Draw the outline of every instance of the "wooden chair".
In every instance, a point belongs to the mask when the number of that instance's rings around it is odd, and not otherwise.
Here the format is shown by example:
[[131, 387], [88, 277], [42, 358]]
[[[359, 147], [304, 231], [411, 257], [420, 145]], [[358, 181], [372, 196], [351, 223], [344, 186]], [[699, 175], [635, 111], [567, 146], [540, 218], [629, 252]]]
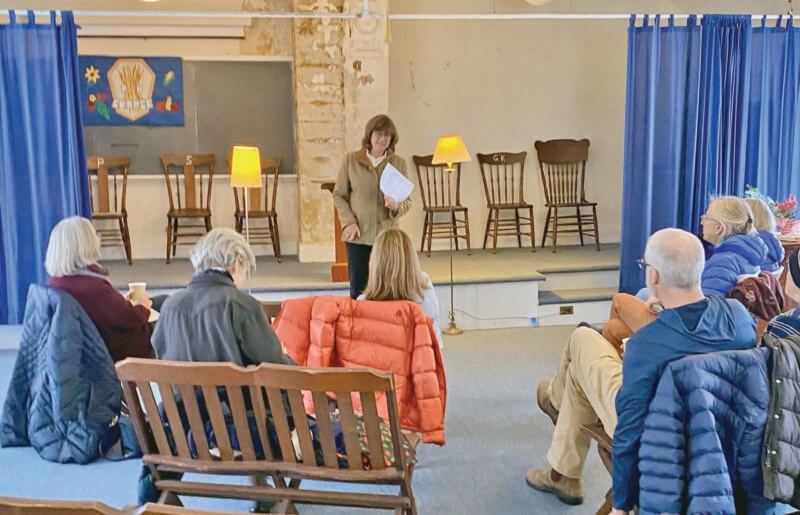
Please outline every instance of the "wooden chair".
[[[454, 173], [455, 179], [454, 192], [448, 190], [448, 180], [453, 190], [452, 178], [443, 164], [432, 165], [432, 155], [419, 156], [415, 155], [413, 159], [416, 168], [425, 217], [420, 251], [424, 251], [427, 240], [427, 256], [431, 255], [432, 239], [453, 239], [456, 251], [459, 249], [459, 239], [464, 239], [467, 247], [467, 254], [471, 255], [471, 249], [468, 214], [468, 208], [461, 205], [460, 196], [461, 163], [456, 164]], [[448, 216], [446, 221], [435, 221], [436, 214]], [[450, 194], [455, 194], [455, 203], [449, 198]], [[459, 214], [463, 214], [462, 219], [458, 219]], [[458, 233], [463, 228], [463, 234]]]
[[[215, 163], [215, 156], [211, 154], [170, 154], [160, 156], [163, 171], [166, 183], [169, 202], [167, 217], [166, 263], [170, 264], [170, 259], [175, 256], [179, 238], [194, 238], [202, 236], [212, 229], [210, 204]], [[197, 221], [202, 219], [202, 223], [180, 225], [181, 220]], [[189, 229], [189, 232], [180, 233], [180, 228]], [[199, 229], [203, 232], [191, 232]]]
[[[87, 161], [87, 166], [89, 177], [89, 187], [92, 216], [96, 231], [101, 236], [101, 246], [110, 246], [123, 245], [128, 263], [132, 266], [132, 253], [126, 206], [127, 186], [130, 159], [122, 157], [112, 157], [90, 156]], [[109, 227], [106, 221], [116, 222], [119, 227]], [[103, 226], [96, 223], [103, 222]], [[113, 197], [113, 209], [111, 204]]]
[[262, 309], [266, 317], [271, 324], [275, 318], [276, 318], [280, 311], [282, 306], [282, 302], [270, 302], [262, 301]]
[[[529, 236], [531, 241], [532, 249], [535, 253], [535, 231], [533, 211], [533, 205], [526, 202], [524, 198], [524, 168], [527, 152], [514, 153], [504, 152], [497, 152], [488, 154], [476, 154], [479, 161], [487, 206], [489, 210], [483, 244], [484, 250], [491, 234], [493, 243], [492, 254], [496, 253], [498, 236], [516, 236], [519, 248], [522, 248], [522, 236]], [[508, 211], [513, 212], [513, 218], [501, 218], [501, 214]], [[530, 231], [523, 230], [523, 222], [530, 225]]]
[[[544, 247], [548, 235], [552, 235], [553, 253], [557, 252], [558, 233], [578, 233], [581, 245], [584, 246], [584, 236], [594, 237], [596, 244], [596, 250], [600, 250], [599, 235], [596, 208], [598, 203], [587, 201], [585, 193], [585, 175], [590, 143], [588, 139], [577, 140], [559, 139], [547, 141], [535, 141], [548, 212], [541, 246]], [[559, 215], [559, 210], [575, 210], [576, 215]], [[581, 208], [591, 208], [591, 214], [582, 213]], [[548, 230], [552, 222], [552, 229]]]
[[[406, 464], [391, 374], [361, 369], [317, 369], [265, 364], [247, 369], [230, 364], [170, 362], [130, 358], [116, 364], [135, 431], [143, 453], [143, 463], [151, 468], [156, 488], [161, 491], [160, 504], [180, 505], [179, 496], [197, 496], [279, 502], [274, 511], [290, 511], [293, 503], [302, 503], [394, 509], [397, 514], [416, 514], [411, 484], [414, 464]], [[372, 494], [299, 488], [303, 479], [342, 483], [366, 483], [398, 486], [399, 494]], [[213, 477], [203, 480], [167, 479], [162, 473], [167, 471], [217, 475], [239, 475], [251, 478], [251, 484], [242, 486], [215, 482]], [[393, 465], [385, 465], [376, 394], [385, 397], [393, 451]], [[326, 391], [336, 395], [346, 453], [338, 455]], [[363, 407], [363, 419], [371, 468], [364, 469], [359, 432], [351, 396], [359, 396]], [[314, 407], [321, 459], [315, 450], [304, 403], [304, 392]], [[216, 444], [208, 442], [207, 427], [214, 432]], [[163, 409], [156, 404], [154, 388], [160, 393]], [[192, 432], [195, 451], [191, 451], [187, 431]], [[292, 425], [296, 432], [297, 445], [292, 439]], [[275, 486], [267, 486], [265, 478], [270, 478]]]
[[[277, 157], [267, 157], [262, 162], [262, 188], [248, 188], [249, 211], [248, 215], [250, 227], [249, 231], [251, 244], [260, 243], [271, 243], [278, 262], [282, 262], [281, 255], [279, 230], [277, 217], [276, 204], [277, 191], [279, 182], [278, 178], [281, 160]], [[235, 204], [235, 228], [238, 233], [245, 234], [244, 188], [233, 188]], [[253, 223], [258, 220], [265, 220], [267, 225], [254, 227]]]
[[[581, 426], [581, 432], [586, 436], [593, 440], [597, 443], [597, 448], [600, 459], [609, 474], [611, 474], [612, 468], [612, 439], [605, 431], [601, 423]], [[594, 515], [607, 515], [612, 511], [613, 505], [612, 489], [610, 488], [607, 493], [604, 502]]]
[[100, 502], [86, 501], [72, 501], [50, 500], [28, 499], [9, 497], [0, 497], [0, 514], [7, 515], [108, 515], [123, 515], [124, 512], [108, 506]]

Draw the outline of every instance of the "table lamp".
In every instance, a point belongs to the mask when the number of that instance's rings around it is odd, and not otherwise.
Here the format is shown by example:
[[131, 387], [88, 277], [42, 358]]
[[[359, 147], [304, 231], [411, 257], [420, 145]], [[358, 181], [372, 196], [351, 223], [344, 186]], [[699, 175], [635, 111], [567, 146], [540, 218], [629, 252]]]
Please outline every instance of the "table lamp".
[[[432, 160], [432, 164], [445, 164], [448, 175], [447, 185], [448, 201], [450, 208], [451, 220], [454, 216], [451, 196], [451, 177], [452, 173], [455, 169], [454, 164], [466, 162], [472, 160], [461, 137], [457, 135], [451, 135], [449, 136], [443, 136], [438, 139]], [[449, 240], [450, 266], [450, 299], [449, 322], [448, 328], [442, 332], [447, 335], [458, 335], [463, 333], [462, 329], [458, 327], [455, 321], [454, 308], [454, 298], [453, 291], [454, 287], [453, 266], [453, 239], [452, 236]]]
[[262, 188], [260, 153], [258, 147], [234, 145], [232, 150], [231, 159], [231, 186], [235, 188], [239, 187], [244, 188], [244, 198], [245, 218], [246, 238], [249, 245], [249, 199], [248, 188]]

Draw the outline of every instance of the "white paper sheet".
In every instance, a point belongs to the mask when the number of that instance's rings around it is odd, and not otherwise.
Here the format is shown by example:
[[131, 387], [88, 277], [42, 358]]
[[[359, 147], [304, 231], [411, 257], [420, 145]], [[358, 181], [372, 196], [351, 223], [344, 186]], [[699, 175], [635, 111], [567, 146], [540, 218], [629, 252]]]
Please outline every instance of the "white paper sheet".
[[391, 164], [387, 163], [382, 173], [380, 181], [380, 188], [384, 195], [389, 196], [399, 203], [405, 201], [411, 194], [414, 187], [413, 183], [406, 178], [400, 171]]

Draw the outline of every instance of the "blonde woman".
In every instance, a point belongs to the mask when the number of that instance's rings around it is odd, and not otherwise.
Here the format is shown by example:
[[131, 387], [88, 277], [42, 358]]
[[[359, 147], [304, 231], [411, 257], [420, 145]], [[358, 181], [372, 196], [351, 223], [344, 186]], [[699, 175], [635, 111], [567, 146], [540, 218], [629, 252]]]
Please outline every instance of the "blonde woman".
[[358, 299], [375, 301], [392, 300], [408, 300], [418, 303], [427, 317], [432, 318], [432, 323], [440, 349], [443, 344], [439, 319], [440, 305], [430, 277], [420, 269], [418, 258], [409, 236], [399, 228], [390, 228], [379, 233], [375, 239], [369, 265], [368, 281], [365, 291]]
[[379, 115], [372, 118], [366, 125], [361, 149], [347, 154], [338, 174], [333, 192], [334, 203], [342, 226], [342, 238], [345, 242], [348, 264], [351, 298], [357, 298], [367, 283], [370, 255], [375, 238], [381, 230], [395, 226], [397, 218], [407, 212], [410, 205], [410, 198], [398, 203], [395, 199], [382, 194], [379, 186], [381, 176], [386, 166], [391, 165], [406, 176], [406, 162], [393, 153], [399, 138], [394, 123], [387, 115]]
[[[725, 297], [743, 279], [757, 276], [767, 255], [767, 246], [754, 230], [752, 210], [744, 200], [736, 197], [727, 196], [714, 199], [701, 219], [702, 235], [704, 240], [714, 245], [713, 253], [705, 262], [701, 280], [701, 287], [705, 295]], [[613, 298], [609, 320], [603, 328], [603, 335], [621, 352], [623, 340], [654, 320], [658, 314], [660, 305], [657, 298], [651, 298], [645, 302], [628, 294], [616, 294]], [[640, 267], [647, 269], [650, 264], [640, 260]]]
[[783, 270], [782, 265], [784, 258], [784, 249], [778, 237], [775, 218], [772, 212], [763, 200], [756, 198], [749, 198], [744, 200], [751, 209], [753, 217], [754, 227], [760, 237], [767, 247], [767, 254], [765, 259], [761, 266], [761, 271], [768, 272], [777, 276], [780, 276]]
[[78, 302], [97, 328], [115, 362], [130, 357], [151, 357], [153, 353], [151, 345], [152, 324], [148, 322], [152, 300], [148, 297], [129, 301], [112, 286], [107, 277], [107, 270], [97, 263], [101, 253], [100, 239], [91, 223], [88, 219], [76, 216], [60, 220], [51, 231], [45, 258], [45, 268], [50, 277], [49, 286], [67, 293]]

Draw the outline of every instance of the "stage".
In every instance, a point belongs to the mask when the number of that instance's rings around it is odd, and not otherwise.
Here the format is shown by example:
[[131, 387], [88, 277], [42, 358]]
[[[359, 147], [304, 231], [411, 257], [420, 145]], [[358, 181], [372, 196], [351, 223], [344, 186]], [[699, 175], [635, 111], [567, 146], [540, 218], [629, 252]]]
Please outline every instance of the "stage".
[[[470, 256], [464, 250], [454, 253], [454, 301], [458, 324], [465, 329], [481, 329], [535, 325], [569, 325], [583, 320], [594, 323], [603, 321], [608, 312], [608, 302], [617, 288], [619, 261], [619, 244], [604, 244], [598, 253], [593, 245], [560, 247], [555, 255], [548, 246], [533, 253], [529, 248], [502, 248], [494, 255], [488, 250], [474, 250]], [[257, 270], [248, 283], [253, 295], [261, 300], [276, 301], [310, 295], [347, 295], [348, 284], [331, 282], [330, 263], [299, 263], [295, 256], [285, 256], [282, 263], [277, 263], [272, 256], [258, 257]], [[168, 265], [162, 260], [135, 260], [132, 266], [123, 261], [103, 261], [110, 272], [110, 279], [116, 288], [126, 291], [128, 282], [146, 281], [151, 293], [168, 293], [186, 285], [192, 276], [192, 266], [188, 259], [175, 259]], [[419, 254], [421, 266], [431, 277], [436, 287], [442, 309], [442, 325], [446, 326], [449, 303], [449, 252], [437, 250], [429, 258], [423, 253]]]

